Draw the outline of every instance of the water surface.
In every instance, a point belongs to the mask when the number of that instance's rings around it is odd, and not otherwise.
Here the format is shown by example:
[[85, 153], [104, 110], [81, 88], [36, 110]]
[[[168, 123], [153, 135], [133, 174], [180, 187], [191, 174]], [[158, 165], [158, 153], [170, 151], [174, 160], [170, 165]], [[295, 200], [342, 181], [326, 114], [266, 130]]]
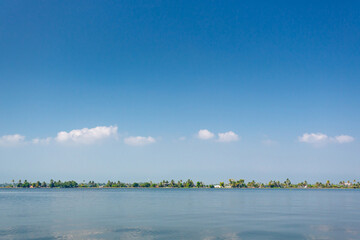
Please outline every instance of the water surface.
[[342, 240], [349, 239], [360, 239], [360, 190], [329, 190], [249, 189], [0, 189], [0, 239], [186, 239], [206, 239], [273, 240], [337, 239]]

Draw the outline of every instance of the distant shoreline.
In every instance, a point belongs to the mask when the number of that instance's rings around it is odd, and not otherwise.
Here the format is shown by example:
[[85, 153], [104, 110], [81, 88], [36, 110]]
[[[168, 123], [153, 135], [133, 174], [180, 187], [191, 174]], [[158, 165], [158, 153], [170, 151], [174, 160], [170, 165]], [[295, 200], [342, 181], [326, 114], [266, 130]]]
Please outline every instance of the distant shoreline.
[[0, 189], [14, 189], [12, 190], [19, 189], [27, 189], [31, 190], [42, 189], [185, 189], [183, 190], [190, 189], [209, 189], [230, 190], [234, 189], [243, 190], [349, 190], [360, 189], [360, 188], [356, 187], [336, 188], [284, 188], [213, 188], [207, 187], [199, 188], [195, 187], [189, 188], [166, 187], [158, 188], [160, 187], [153, 187], [155, 188], [149, 187], [150, 188], [142, 187], [90, 187], [80, 187], [68, 188], [56, 187], [52, 188], [48, 187], [30, 188], [8, 187], [0, 187]]
[[50, 182], [30, 182], [26, 180], [23, 181], [19, 180], [16, 183], [14, 179], [9, 183], [0, 184], [0, 188], [14, 189], [21, 188], [32, 188], [36, 189], [41, 188], [106, 188], [110, 189], [121, 188], [166, 188], [170, 189], [193, 188], [204, 188], [235, 189], [233, 188], [242, 189], [360, 189], [360, 182], [355, 180], [351, 181], [340, 181], [337, 185], [328, 181], [326, 183], [318, 182], [311, 184], [306, 181], [298, 183], [292, 183], [288, 178], [284, 182], [276, 181], [271, 181], [267, 183], [255, 182], [254, 180], [246, 183], [244, 179], [237, 180], [229, 179], [228, 183], [222, 182], [218, 184], [205, 184], [201, 181], [197, 181], [195, 184], [190, 178], [186, 181], [178, 180], [179, 181], [171, 180], [172, 181], [164, 180], [158, 183], [153, 183], [152, 181], [146, 182], [140, 182], [126, 183], [118, 181], [114, 182], [109, 180], [107, 183], [97, 183], [93, 181], [78, 183], [72, 180], [63, 182], [59, 180], [55, 181], [51, 179]]

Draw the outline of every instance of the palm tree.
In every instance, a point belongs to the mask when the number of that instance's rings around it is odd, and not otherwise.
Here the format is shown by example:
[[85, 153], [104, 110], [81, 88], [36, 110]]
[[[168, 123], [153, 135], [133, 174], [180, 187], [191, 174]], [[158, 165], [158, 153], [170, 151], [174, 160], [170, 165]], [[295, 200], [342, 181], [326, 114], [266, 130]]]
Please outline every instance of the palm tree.
[[331, 181], [327, 180], [326, 185], [328, 188], [330, 186], [330, 182]]

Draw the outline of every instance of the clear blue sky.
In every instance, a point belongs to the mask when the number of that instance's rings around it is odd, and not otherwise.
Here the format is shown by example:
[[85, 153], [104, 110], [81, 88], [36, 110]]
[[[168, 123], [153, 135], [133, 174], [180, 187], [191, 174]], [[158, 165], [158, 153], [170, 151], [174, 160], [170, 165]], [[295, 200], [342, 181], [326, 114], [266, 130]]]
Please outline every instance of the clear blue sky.
[[[230, 178], [265, 181], [272, 179], [283, 180], [288, 177], [294, 181], [359, 180], [360, 159], [360, 2], [356, 1], [205, 1], [23, 1], [5, 0], [0, 3], [0, 183], [18, 178], [32, 180], [67, 179], [104, 181], [109, 180], [136, 181], [190, 178], [207, 182], [216, 182]], [[209, 131], [203, 136], [198, 132], [205, 129]], [[77, 132], [70, 131], [85, 128], [91, 129]], [[58, 133], [64, 131], [62, 138]]]

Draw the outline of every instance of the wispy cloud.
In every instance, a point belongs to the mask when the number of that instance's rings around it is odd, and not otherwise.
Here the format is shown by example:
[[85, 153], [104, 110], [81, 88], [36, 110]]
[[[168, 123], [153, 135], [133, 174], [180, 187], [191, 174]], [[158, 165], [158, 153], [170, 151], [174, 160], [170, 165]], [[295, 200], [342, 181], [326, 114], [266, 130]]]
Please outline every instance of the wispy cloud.
[[202, 129], [198, 131], [197, 136], [199, 139], [206, 140], [212, 139], [214, 137], [214, 133], [213, 133], [206, 129]]
[[355, 140], [354, 137], [347, 135], [342, 135], [331, 137], [328, 136], [328, 135], [321, 133], [305, 133], [297, 139], [301, 142], [319, 145], [323, 144], [332, 143], [338, 143], [342, 144], [343, 143], [347, 143], [351, 142]]
[[323, 143], [327, 141], [328, 141], [328, 136], [324, 134], [320, 133], [304, 133], [303, 135], [298, 138], [298, 139], [300, 142], [309, 143]]
[[154, 143], [157, 141], [152, 137], [150, 136], [147, 137], [139, 136], [131, 136], [126, 138], [125, 137], [124, 142], [125, 144], [133, 146], [141, 146]]
[[56, 137], [55, 140], [60, 143], [64, 143], [68, 142], [84, 144], [91, 144], [103, 139], [111, 137], [116, 137], [118, 128], [117, 126], [98, 126], [94, 128], [90, 128], [76, 129], [69, 132], [63, 131], [59, 132]]
[[48, 138], [35, 138], [31, 140], [31, 143], [34, 144], [49, 144], [52, 140], [52, 138], [50, 137], [46, 137]]
[[334, 136], [334, 140], [339, 143], [346, 143], [353, 142], [355, 140], [354, 137], [346, 135], [340, 135], [335, 137]]
[[5, 135], [0, 138], [0, 145], [3, 146], [10, 146], [17, 145], [21, 143], [24, 143], [26, 137], [19, 134], [15, 134], [13, 135]]
[[229, 132], [222, 133], [218, 133], [218, 141], [221, 142], [230, 142], [237, 141], [239, 140], [239, 136], [235, 133], [232, 131], [227, 131]]
[[262, 141], [262, 145], [263, 144], [267, 146], [273, 146], [278, 145], [278, 142], [274, 140], [270, 139], [266, 139]]

